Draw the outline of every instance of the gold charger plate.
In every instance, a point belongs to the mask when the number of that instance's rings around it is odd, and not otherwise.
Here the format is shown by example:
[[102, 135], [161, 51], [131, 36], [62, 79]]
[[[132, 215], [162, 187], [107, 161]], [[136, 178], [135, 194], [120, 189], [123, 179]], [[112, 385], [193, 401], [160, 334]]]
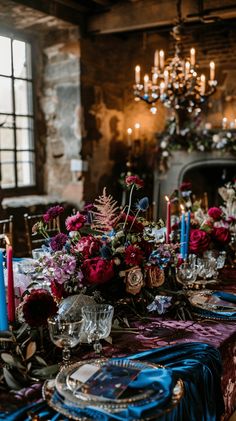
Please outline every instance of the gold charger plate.
[[[64, 393], [62, 397], [60, 391], [58, 394], [58, 388], [60, 390], [56, 381], [49, 381], [44, 382], [43, 391], [43, 398], [47, 401], [48, 405], [58, 412], [61, 413], [70, 419], [80, 421], [92, 421], [93, 418], [86, 417], [82, 417], [76, 412], [76, 408], [86, 408], [86, 406], [93, 406], [96, 410], [96, 407], [101, 409], [110, 413], [117, 413], [130, 405], [139, 405], [139, 397], [134, 397], [134, 399], [117, 399], [121, 401], [119, 404], [113, 401], [109, 406], [102, 400], [97, 400], [97, 402], [89, 400], [86, 402], [82, 402], [78, 399], [71, 401], [71, 394], [68, 395]], [[166, 413], [171, 411], [180, 401], [184, 394], [184, 386], [182, 380], [179, 378], [173, 389], [171, 400], [167, 406], [161, 410], [158, 407], [158, 415], [153, 415], [147, 416], [138, 420], [143, 421], [155, 420], [162, 416]], [[134, 364], [141, 364], [146, 368], [162, 368], [164, 367], [134, 360], [125, 360], [131, 362]], [[145, 394], [141, 393], [140, 395], [141, 399], [148, 403], [155, 399], [159, 395], [151, 394]], [[72, 371], [74, 371], [78, 365], [94, 362], [94, 360], [90, 360], [75, 364], [71, 366]], [[64, 374], [68, 374], [66, 370], [65, 370]], [[139, 421], [134, 419], [131, 421]], [[96, 360], [100, 362], [102, 360]], [[56, 398], [54, 397], [56, 392]]]

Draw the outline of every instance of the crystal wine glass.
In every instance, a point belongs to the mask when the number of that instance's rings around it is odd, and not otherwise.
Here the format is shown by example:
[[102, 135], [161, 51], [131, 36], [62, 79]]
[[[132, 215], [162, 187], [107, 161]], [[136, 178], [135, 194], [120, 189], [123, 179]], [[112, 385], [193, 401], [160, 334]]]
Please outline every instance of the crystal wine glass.
[[48, 325], [50, 337], [53, 343], [57, 346], [63, 349], [62, 352], [63, 366], [67, 366], [69, 363], [71, 354], [70, 352], [70, 348], [75, 347], [80, 341], [80, 333], [82, 324], [82, 320], [72, 321], [64, 319], [57, 315], [48, 319]]
[[108, 337], [110, 333], [112, 324], [112, 320], [114, 312], [114, 307], [110, 305], [106, 304], [94, 304], [88, 305], [83, 306], [81, 311], [82, 315], [83, 322], [81, 332], [85, 334], [87, 339], [89, 343], [94, 342], [93, 346], [96, 353], [100, 353], [102, 349], [102, 345], [100, 343], [100, 339]]
[[198, 267], [195, 263], [189, 262], [185, 262], [180, 265], [180, 266], [176, 268], [176, 277], [179, 282], [183, 284], [184, 288], [191, 288], [196, 280], [198, 275]]

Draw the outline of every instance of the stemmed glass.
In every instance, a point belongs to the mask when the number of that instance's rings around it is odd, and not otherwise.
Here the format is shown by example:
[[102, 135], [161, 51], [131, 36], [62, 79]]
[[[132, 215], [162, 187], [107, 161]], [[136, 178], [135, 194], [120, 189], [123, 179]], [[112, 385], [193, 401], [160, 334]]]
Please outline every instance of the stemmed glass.
[[108, 337], [110, 333], [112, 324], [112, 320], [114, 312], [114, 307], [110, 305], [106, 304], [94, 304], [90, 305], [83, 306], [81, 311], [83, 320], [81, 332], [82, 334], [84, 333], [89, 343], [93, 343], [94, 351], [99, 354], [102, 350], [102, 346], [100, 343], [100, 339]]
[[62, 348], [62, 352], [63, 366], [68, 366], [71, 356], [70, 349], [76, 346], [80, 341], [80, 333], [82, 324], [82, 320], [72, 321], [66, 320], [57, 315], [48, 319], [48, 325], [50, 337], [53, 343], [58, 347]]
[[177, 281], [178, 281], [183, 284], [184, 288], [191, 288], [196, 280], [198, 275], [198, 267], [194, 262], [190, 262], [186, 261], [176, 268], [176, 275]]

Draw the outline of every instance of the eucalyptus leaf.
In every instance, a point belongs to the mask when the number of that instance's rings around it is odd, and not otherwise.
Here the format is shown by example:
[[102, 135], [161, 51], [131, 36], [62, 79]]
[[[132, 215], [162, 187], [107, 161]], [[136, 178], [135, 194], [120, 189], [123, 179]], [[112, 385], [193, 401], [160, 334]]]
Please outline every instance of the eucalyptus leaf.
[[36, 344], [37, 343], [33, 341], [29, 343], [26, 350], [26, 355], [25, 359], [27, 360], [31, 358], [35, 353], [37, 348]]
[[35, 358], [39, 364], [45, 366], [46, 368], [47, 364], [46, 361], [41, 357], [37, 355], [36, 354]]
[[18, 390], [22, 389], [22, 387], [16, 380], [10, 372], [6, 367], [3, 367], [3, 372], [5, 380], [7, 384], [10, 388], [14, 390]]
[[5, 353], [1, 353], [1, 357], [4, 362], [11, 366], [18, 367], [16, 368], [24, 369], [24, 367], [17, 358], [13, 357], [11, 354]]
[[55, 376], [57, 373], [59, 369], [59, 365], [57, 364], [49, 366], [43, 368], [34, 370], [32, 371], [32, 375], [33, 375], [40, 378], [45, 379], [51, 378]]
[[20, 339], [21, 336], [25, 333], [28, 328], [28, 326], [25, 322], [24, 325], [23, 323], [17, 332], [16, 338], [19, 339]]

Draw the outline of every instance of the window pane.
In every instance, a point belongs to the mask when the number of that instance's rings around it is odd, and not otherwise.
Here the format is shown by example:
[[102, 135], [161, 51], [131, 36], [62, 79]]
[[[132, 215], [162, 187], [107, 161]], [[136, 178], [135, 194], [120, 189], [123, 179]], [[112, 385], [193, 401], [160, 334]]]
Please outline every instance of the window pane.
[[1, 168], [2, 179], [1, 186], [3, 188], [10, 188], [15, 187], [15, 181], [14, 168], [14, 164], [12, 163], [3, 163], [2, 161]]
[[17, 149], [17, 150], [24, 149], [33, 149], [34, 144], [33, 139], [33, 134], [31, 130], [25, 129], [17, 129], [16, 131]]
[[0, 148], [3, 149], [14, 149], [14, 131], [11, 129], [6, 128], [2, 127], [1, 129], [0, 127]]
[[3, 163], [13, 163], [14, 161], [14, 151], [6, 151], [2, 150], [0, 153], [1, 161]]
[[7, 115], [1, 114], [0, 117], [0, 126], [6, 128], [13, 128], [13, 116], [11, 115]]
[[18, 187], [33, 185], [35, 184], [35, 176], [34, 153], [26, 151], [22, 152], [18, 152], [17, 155], [17, 160], [18, 160], [17, 165]]
[[12, 113], [12, 92], [11, 79], [5, 77], [1, 77], [0, 75], [0, 112], [5, 113]]
[[11, 74], [11, 41], [10, 39], [6, 37], [0, 36], [0, 49], [1, 53], [0, 68], [0, 74], [8, 75], [9, 77]]
[[31, 52], [30, 45], [18, 40], [14, 40], [13, 43], [13, 60], [14, 76], [16, 77], [27, 78], [31, 78], [31, 71], [30, 60], [27, 59], [30, 57]]
[[31, 117], [26, 117], [16, 116], [16, 128], [21, 128], [19, 129], [25, 128], [33, 130], [33, 118]]
[[32, 83], [21, 80], [15, 80], [14, 84], [15, 90], [15, 108], [16, 114], [32, 114]]

